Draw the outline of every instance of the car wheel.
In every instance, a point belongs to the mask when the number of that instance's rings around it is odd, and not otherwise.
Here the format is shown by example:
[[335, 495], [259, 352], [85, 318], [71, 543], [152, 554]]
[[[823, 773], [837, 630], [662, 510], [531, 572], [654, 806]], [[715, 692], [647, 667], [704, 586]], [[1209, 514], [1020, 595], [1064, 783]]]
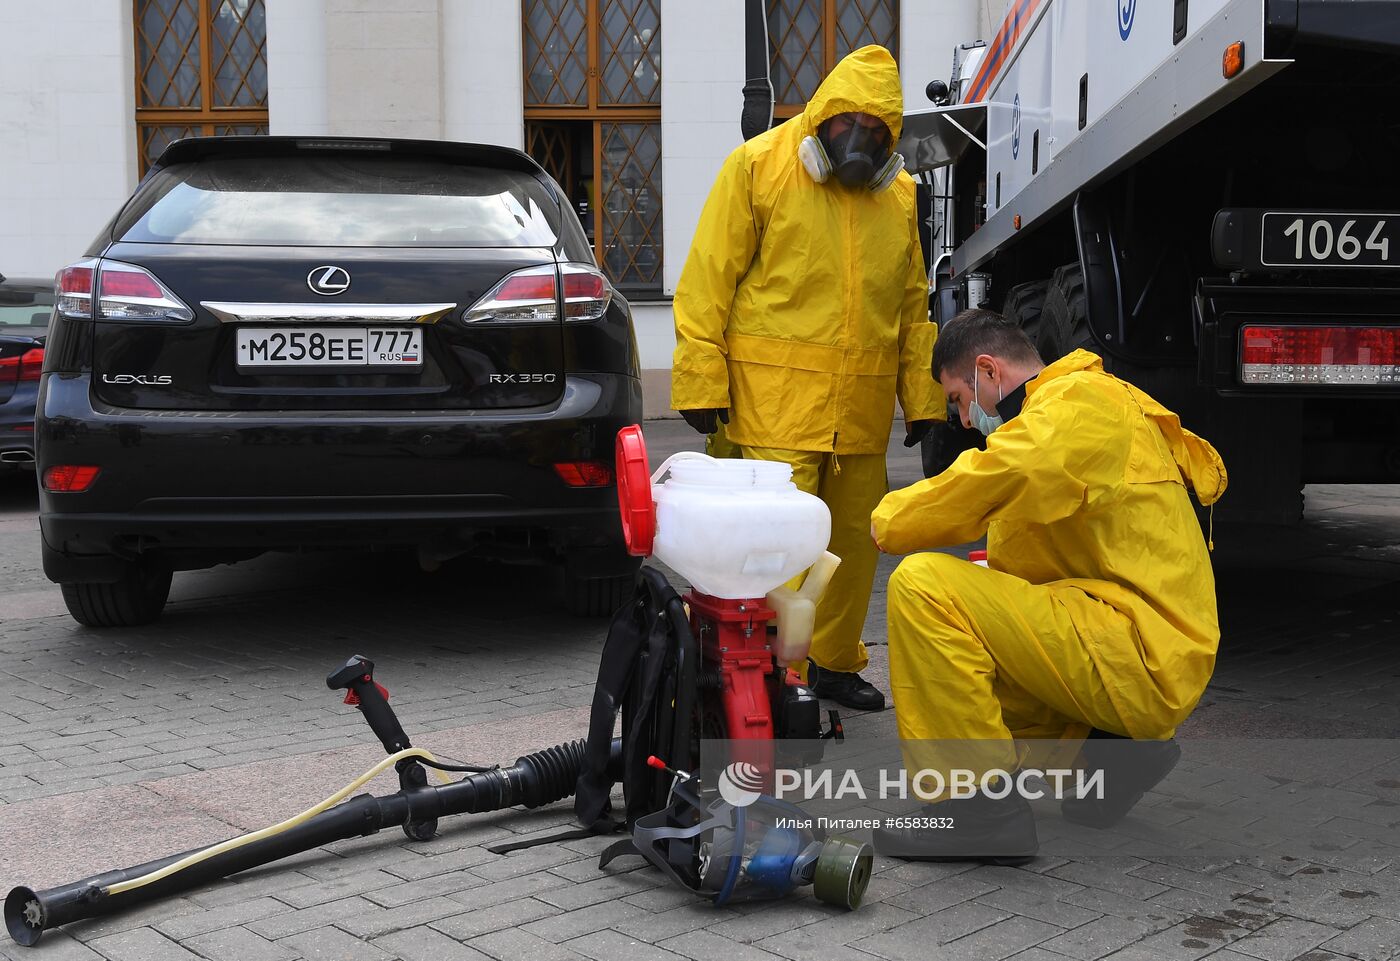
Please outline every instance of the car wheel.
[[598, 577], [584, 577], [572, 572], [566, 572], [565, 579], [566, 605], [570, 614], [585, 617], [610, 617], [629, 600], [635, 588], [636, 575], [632, 574]]
[[65, 603], [71, 616], [81, 624], [96, 628], [127, 627], [149, 623], [160, 615], [167, 601], [172, 579], [171, 572], [128, 562], [120, 580], [110, 583], [62, 583], [61, 588]]

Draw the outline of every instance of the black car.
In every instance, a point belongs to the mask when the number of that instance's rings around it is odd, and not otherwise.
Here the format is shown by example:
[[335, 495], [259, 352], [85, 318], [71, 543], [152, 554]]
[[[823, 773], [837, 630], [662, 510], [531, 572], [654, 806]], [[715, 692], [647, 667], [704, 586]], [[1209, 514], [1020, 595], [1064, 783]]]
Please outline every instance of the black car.
[[0, 475], [34, 468], [34, 417], [46, 337], [54, 303], [53, 282], [49, 280], [6, 278], [0, 274]]
[[638, 562], [623, 547], [612, 468], [616, 432], [641, 418], [641, 390], [630, 308], [599, 271], [581, 226], [558, 185], [525, 153], [502, 147], [393, 139], [195, 138], [172, 143], [83, 259], [61, 270], [37, 421], [43, 562], [76, 620], [95, 627], [151, 621], [165, 605], [172, 572], [250, 558], [268, 550], [415, 547], [426, 568], [462, 554], [508, 562], [561, 561], [569, 608], [585, 616], [610, 613], [629, 592]]

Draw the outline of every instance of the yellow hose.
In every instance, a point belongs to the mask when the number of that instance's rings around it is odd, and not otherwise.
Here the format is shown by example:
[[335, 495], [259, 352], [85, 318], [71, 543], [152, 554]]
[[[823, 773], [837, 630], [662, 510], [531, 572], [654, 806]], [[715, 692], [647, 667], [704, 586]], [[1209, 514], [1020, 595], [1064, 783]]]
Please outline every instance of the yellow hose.
[[[106, 895], [115, 895], [153, 883], [212, 857], [276, 835], [298, 825], [336, 805], [383, 772], [405, 758], [420, 757], [432, 761], [437, 761], [433, 753], [421, 748], [409, 748], [386, 757], [353, 781], [332, 795], [308, 809], [277, 824], [222, 842], [189, 855], [171, 864], [136, 878], [110, 885], [103, 890]], [[435, 771], [444, 784], [450, 780], [442, 771]]]

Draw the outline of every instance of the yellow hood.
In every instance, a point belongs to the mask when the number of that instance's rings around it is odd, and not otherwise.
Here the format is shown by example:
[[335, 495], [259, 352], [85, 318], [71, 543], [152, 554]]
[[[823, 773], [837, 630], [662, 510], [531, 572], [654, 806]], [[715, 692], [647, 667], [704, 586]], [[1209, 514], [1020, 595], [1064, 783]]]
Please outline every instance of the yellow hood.
[[[1144, 412], [1160, 431], [1185, 482], [1203, 506], [1208, 506], [1218, 501], [1227, 486], [1227, 473], [1221, 457], [1212, 445], [1183, 427], [1177, 415], [1131, 384], [1124, 382]], [[1033, 393], [1037, 385], [1063, 374], [1078, 371], [1104, 372], [1102, 357], [1080, 348], [1052, 363], [1027, 385], [1027, 395]]]
[[814, 134], [819, 124], [841, 113], [866, 113], [881, 119], [890, 130], [893, 144], [898, 142], [902, 127], [903, 101], [897, 65], [887, 48], [877, 45], [868, 45], [850, 53], [840, 61], [820, 85], [802, 113], [810, 134]]

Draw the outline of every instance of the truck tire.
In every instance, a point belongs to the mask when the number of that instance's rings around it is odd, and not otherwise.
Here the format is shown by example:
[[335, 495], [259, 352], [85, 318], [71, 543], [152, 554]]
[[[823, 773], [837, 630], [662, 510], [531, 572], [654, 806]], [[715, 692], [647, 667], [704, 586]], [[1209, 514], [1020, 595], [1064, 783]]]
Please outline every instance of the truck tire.
[[1025, 332], [1047, 363], [1055, 358], [1046, 356], [1049, 334], [1043, 312], [1050, 284], [1045, 280], [1016, 285], [1008, 293], [1003, 309], [1004, 317], [1013, 321]]
[[120, 579], [111, 583], [61, 583], [61, 592], [70, 615], [81, 624], [95, 628], [108, 628], [138, 626], [154, 621], [162, 612], [167, 601], [172, 579], [171, 572], [128, 562]]
[[1046, 337], [1038, 346], [1044, 360], [1048, 363], [1073, 351], [1082, 348], [1096, 353], [1100, 352], [1088, 325], [1087, 307], [1082, 270], [1078, 262], [1056, 268], [1049, 283], [1041, 319], [1041, 328]]

